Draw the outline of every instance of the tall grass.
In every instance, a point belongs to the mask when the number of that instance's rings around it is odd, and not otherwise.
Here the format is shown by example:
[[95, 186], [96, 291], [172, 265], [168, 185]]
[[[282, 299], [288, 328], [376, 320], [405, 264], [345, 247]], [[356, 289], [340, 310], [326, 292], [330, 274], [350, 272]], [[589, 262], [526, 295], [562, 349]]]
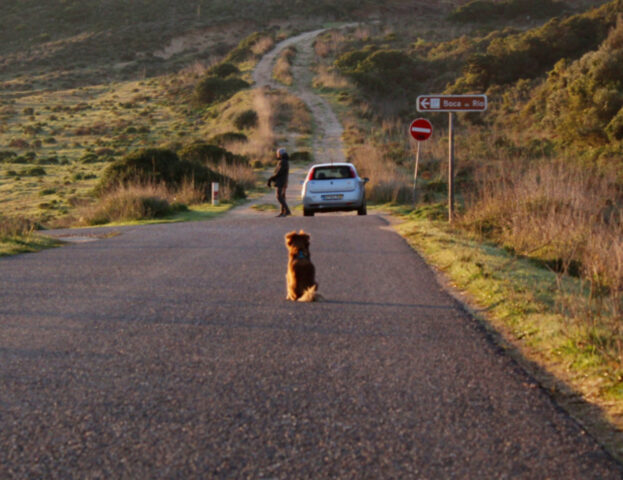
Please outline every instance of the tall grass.
[[80, 211], [80, 223], [91, 225], [98, 225], [121, 221], [140, 220], [163, 217], [174, 212], [171, 201], [173, 196], [164, 184], [152, 184], [120, 186], [101, 197], [97, 203], [82, 207]]
[[[216, 170], [220, 173], [232, 179], [246, 190], [254, 188], [257, 180], [257, 176], [252, 167], [246, 164], [238, 163], [229, 164], [223, 160], [216, 166]], [[220, 196], [224, 199], [230, 199], [232, 196], [225, 185], [221, 189]]]
[[344, 76], [340, 75], [333, 69], [323, 65], [317, 67], [317, 73], [313, 80], [312, 85], [315, 88], [340, 89], [346, 89], [350, 87], [350, 82]]
[[293, 82], [292, 66], [297, 53], [296, 47], [290, 46], [282, 51], [276, 61], [273, 70], [273, 77], [285, 85], [291, 86]]
[[36, 228], [36, 224], [33, 221], [23, 217], [13, 217], [15, 216], [7, 217], [0, 214], [0, 241], [7, 239], [18, 237], [27, 237], [31, 235]]
[[370, 180], [366, 187], [366, 198], [370, 201], [376, 203], [404, 203], [412, 201], [412, 189], [409, 176], [404, 172], [394, 163], [385, 158], [382, 150], [368, 141], [360, 145], [356, 145], [349, 150], [349, 159], [356, 167], [360, 176], [369, 178]]
[[253, 108], [257, 114], [258, 118], [257, 127], [255, 134], [249, 137], [248, 142], [238, 144], [234, 150], [238, 153], [245, 155], [250, 159], [252, 164], [258, 163], [262, 163], [268, 158], [273, 159], [271, 154], [275, 143], [275, 135], [273, 127], [274, 122], [273, 117], [274, 113], [270, 98], [270, 91], [267, 89], [257, 89], [254, 91], [253, 104]]
[[561, 275], [567, 274], [579, 277], [586, 287], [585, 295], [562, 295], [569, 292], [561, 291], [561, 298], [565, 298], [564, 309], [576, 322], [576, 328], [604, 330], [617, 342], [596, 342], [595, 347], [605, 349], [623, 365], [623, 324], [623, 228], [620, 191], [611, 180], [611, 176], [590, 168], [563, 161], [536, 162], [517, 159], [483, 167], [475, 172], [476, 186], [467, 199], [466, 210], [459, 223], [463, 227], [502, 244], [519, 254], [536, 259]]

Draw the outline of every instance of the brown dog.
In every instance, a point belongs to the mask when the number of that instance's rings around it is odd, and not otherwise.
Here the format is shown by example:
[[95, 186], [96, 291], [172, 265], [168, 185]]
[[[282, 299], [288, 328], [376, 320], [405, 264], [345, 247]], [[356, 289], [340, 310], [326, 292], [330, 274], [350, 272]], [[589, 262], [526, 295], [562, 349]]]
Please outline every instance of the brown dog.
[[293, 231], [285, 235], [285, 243], [289, 253], [288, 267], [286, 276], [287, 284], [287, 299], [290, 300], [304, 302], [312, 302], [319, 299], [317, 292], [318, 285], [315, 280], [315, 268], [310, 258], [309, 245], [310, 247], [310, 236], [301, 229], [299, 232]]

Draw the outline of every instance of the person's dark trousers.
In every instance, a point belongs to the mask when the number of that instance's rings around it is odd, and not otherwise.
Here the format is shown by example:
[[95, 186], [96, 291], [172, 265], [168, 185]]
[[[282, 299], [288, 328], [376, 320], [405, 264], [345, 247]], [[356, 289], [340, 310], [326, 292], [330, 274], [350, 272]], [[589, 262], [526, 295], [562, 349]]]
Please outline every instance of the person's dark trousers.
[[284, 186], [282, 187], [277, 187], [276, 193], [276, 197], [281, 206], [281, 214], [291, 214], [290, 210], [286, 202], [286, 187]]

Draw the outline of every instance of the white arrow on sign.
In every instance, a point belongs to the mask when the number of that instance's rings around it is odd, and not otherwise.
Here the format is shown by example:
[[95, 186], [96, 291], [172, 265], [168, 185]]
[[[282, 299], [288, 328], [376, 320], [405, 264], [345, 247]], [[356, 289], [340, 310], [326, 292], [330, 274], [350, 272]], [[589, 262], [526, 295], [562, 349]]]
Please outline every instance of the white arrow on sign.
[[422, 108], [427, 109], [429, 106], [429, 102], [428, 98], [424, 98], [420, 100], [421, 109]]

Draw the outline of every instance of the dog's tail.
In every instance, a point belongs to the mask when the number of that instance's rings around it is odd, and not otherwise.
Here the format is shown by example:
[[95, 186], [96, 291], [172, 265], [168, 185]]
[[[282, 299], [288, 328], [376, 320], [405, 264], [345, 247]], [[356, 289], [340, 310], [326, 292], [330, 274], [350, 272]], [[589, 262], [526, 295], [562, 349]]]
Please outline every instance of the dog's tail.
[[317, 293], [317, 285], [313, 285], [313, 286], [306, 289], [302, 296], [297, 299], [298, 302], [315, 302], [322, 301], [323, 297]]

